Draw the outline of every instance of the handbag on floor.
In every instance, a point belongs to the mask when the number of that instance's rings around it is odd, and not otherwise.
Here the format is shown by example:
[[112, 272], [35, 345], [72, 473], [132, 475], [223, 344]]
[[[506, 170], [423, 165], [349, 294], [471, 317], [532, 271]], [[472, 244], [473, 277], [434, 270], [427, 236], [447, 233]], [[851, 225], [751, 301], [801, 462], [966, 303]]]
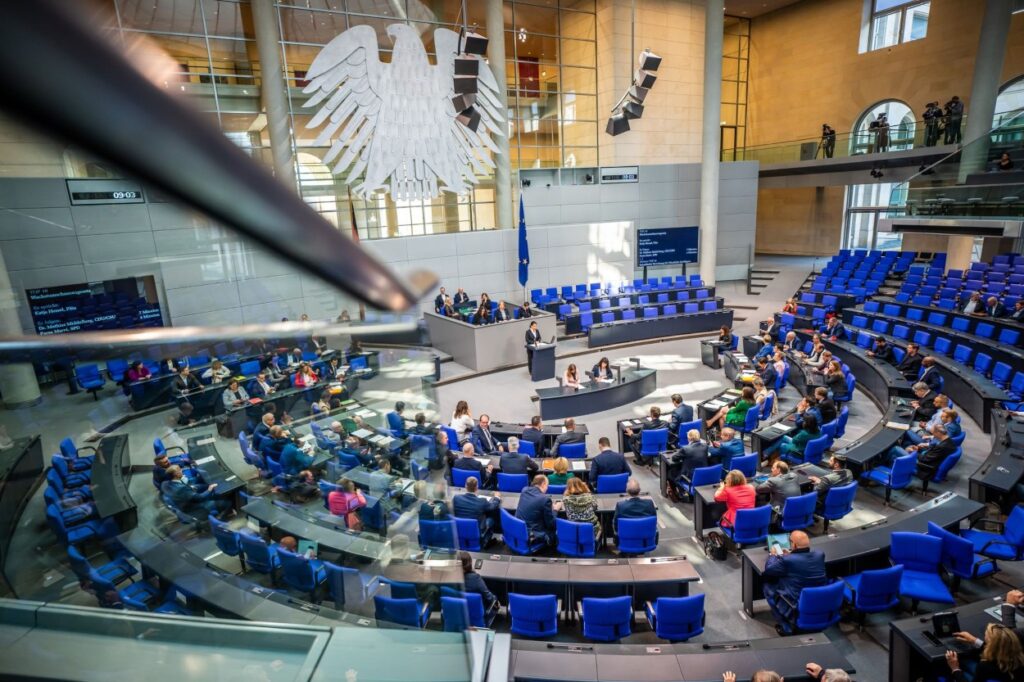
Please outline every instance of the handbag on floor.
[[712, 531], [704, 536], [703, 543], [704, 550], [707, 557], [715, 561], [725, 561], [727, 554], [724, 535], [717, 531]]

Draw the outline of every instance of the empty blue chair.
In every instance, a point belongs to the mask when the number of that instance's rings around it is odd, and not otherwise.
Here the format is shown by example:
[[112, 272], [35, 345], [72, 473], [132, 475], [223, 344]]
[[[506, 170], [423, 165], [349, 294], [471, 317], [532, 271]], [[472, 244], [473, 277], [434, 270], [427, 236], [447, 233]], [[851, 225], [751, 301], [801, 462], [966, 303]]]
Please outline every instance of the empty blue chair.
[[456, 543], [456, 526], [453, 520], [439, 520], [435, 521], [419, 520], [418, 540], [422, 549], [443, 549], [454, 550]]
[[238, 532], [231, 530], [227, 523], [221, 521], [214, 516], [210, 516], [209, 519], [212, 533], [218, 548], [223, 553], [228, 556], [239, 558], [244, 572], [245, 566], [243, 551]]
[[517, 474], [497, 473], [498, 490], [502, 492], [519, 493], [529, 485], [527, 474]]
[[893, 490], [900, 490], [909, 486], [916, 470], [917, 460], [917, 453], [912, 453], [895, 459], [891, 467], [878, 466], [862, 474], [861, 480], [874, 481], [885, 486], [885, 503], [889, 504]]
[[[933, 476], [928, 477], [928, 471], [918, 472], [922, 474], [922, 491], [926, 492], [931, 481], [942, 482], [946, 480], [949, 473], [956, 465], [962, 457], [963, 452], [962, 447], [958, 447], [954, 451], [941, 461]], [[962, 443], [966, 435], [964, 431], [957, 435]]]
[[703, 311], [713, 311], [718, 310], [718, 305], [717, 301], [711, 300], [704, 302], [703, 307]]
[[52, 504], [46, 504], [46, 519], [47, 523], [60, 542], [65, 546], [96, 539], [106, 539], [118, 534], [118, 529], [112, 518], [102, 521], [95, 519], [81, 520], [73, 525], [66, 525], [59, 506]]
[[363, 573], [354, 568], [340, 566], [326, 561], [322, 563], [326, 574], [325, 580], [331, 597], [337, 609], [347, 608], [352, 609], [356, 608], [368, 601], [372, 595], [376, 593], [379, 587], [379, 576]]
[[927, 535], [939, 538], [942, 542], [942, 564], [946, 571], [952, 578], [952, 592], [956, 593], [959, 589], [960, 579], [967, 579], [972, 580], [991, 576], [1000, 571], [996, 560], [976, 553], [971, 542], [932, 522], [928, 522]]
[[467, 551], [479, 551], [490, 542], [493, 531], [488, 530], [486, 534], [482, 536], [480, 530], [480, 525], [477, 519], [455, 517], [456, 532], [457, 536], [459, 549]]
[[982, 322], [975, 327], [974, 334], [985, 338], [992, 338], [995, 328], [993, 324]]
[[278, 556], [276, 547], [269, 545], [259, 536], [246, 534], [238, 534], [245, 561], [249, 568], [263, 574], [270, 575], [272, 582], [276, 582], [276, 571], [280, 566], [280, 560]]
[[748, 478], [753, 478], [756, 474], [756, 469], [759, 462], [759, 456], [756, 452], [751, 454], [739, 457], [735, 457], [731, 460], [730, 469], [734, 470], [738, 470]]
[[585, 333], [587, 333], [594, 323], [594, 318], [592, 313], [588, 312], [583, 312], [580, 316], [580, 320], [581, 330]]
[[697, 303], [684, 303], [684, 313], [688, 314], [691, 313], [696, 313], [699, 311], [699, 307]]
[[1016, 345], [1020, 338], [1020, 332], [1017, 330], [1007, 329], [1003, 328], [998, 335], [998, 342], [1008, 345]]
[[643, 315], [644, 319], [650, 319], [658, 317], [658, 309], [653, 307], [645, 307], [643, 310]]
[[705, 618], [704, 608], [705, 598], [704, 593], [685, 597], [662, 597], [653, 602], [646, 602], [645, 615], [651, 628], [659, 638], [673, 642], [686, 641], [703, 633]]
[[840, 520], [852, 511], [859, 483], [855, 481], [846, 485], [830, 488], [826, 494], [821, 515], [823, 522], [823, 530], [827, 533], [831, 521]]
[[593, 557], [595, 553], [595, 533], [594, 524], [587, 522], [575, 522], [560, 518], [556, 518], [556, 528], [559, 553], [574, 557]]
[[952, 343], [950, 339], [943, 337], [936, 337], [933, 348], [934, 352], [944, 355], [949, 355], [952, 345]]
[[1011, 366], [1002, 362], [996, 362], [993, 368], [991, 379], [1001, 388], [1006, 389], [1008, 386], [1013, 372]]
[[684, 490], [691, 498], [695, 497], [695, 488], [707, 485], [718, 484], [722, 478], [723, 471], [720, 465], [716, 464], [711, 466], [695, 468], [689, 481], [684, 478], [680, 478], [680, 488]]
[[378, 627], [388, 627], [390, 624], [420, 629], [424, 628], [429, 619], [431, 608], [429, 603], [421, 603], [413, 598], [390, 598], [378, 595], [374, 597], [375, 617]]
[[260, 362], [257, 360], [250, 360], [240, 364], [239, 369], [239, 374], [246, 376], [254, 376], [260, 372]]
[[844, 598], [849, 605], [860, 614], [862, 623], [865, 614], [882, 612], [897, 607], [900, 601], [900, 586], [902, 581], [903, 565], [896, 565], [884, 569], [870, 570], [843, 578], [844, 590]]
[[[982, 519], [972, 522], [971, 527], [961, 532], [961, 536], [972, 543], [976, 552], [990, 558], [1016, 561], [1024, 558], [1024, 507], [1017, 505], [1011, 512], [1005, 523], [990, 519]], [[990, 526], [996, 528], [999, 532], [980, 530], [976, 526]]]
[[528, 528], [525, 522], [517, 518], [503, 508], [500, 511], [502, 533], [504, 542], [513, 552], [523, 555], [530, 555], [546, 546], [543, 540], [534, 540], [530, 538]]
[[772, 509], [770, 505], [766, 505], [750, 509], [742, 509], [737, 511], [735, 525], [733, 526], [720, 525], [720, 530], [738, 546], [761, 543], [766, 540], [771, 520]]
[[599, 476], [595, 492], [599, 494], [606, 493], [622, 493], [626, 492], [626, 487], [629, 477], [628, 473], [613, 475], [603, 475]]
[[904, 340], [908, 339], [910, 335], [910, 331], [908, 327], [904, 325], [896, 324], [893, 327], [892, 334], [897, 338], [904, 339]]
[[67, 552], [70, 565], [75, 575], [81, 579], [89, 578], [90, 572], [94, 572], [115, 585], [119, 584], [127, 580], [131, 580], [138, 572], [125, 558], [120, 556], [99, 566], [93, 566], [75, 545], [67, 545]]
[[787, 601], [791, 609], [789, 620], [781, 623], [783, 629], [792, 634], [799, 632], [820, 632], [839, 622], [844, 594], [844, 583], [838, 581], [828, 585], [816, 587], [807, 587], [802, 590], [797, 604], [793, 604], [780, 592], [776, 598]]
[[315, 602], [317, 598], [316, 592], [320, 585], [324, 583], [326, 576], [322, 561], [308, 558], [301, 554], [293, 553], [278, 546], [276, 551], [280, 564], [284, 582], [292, 589], [309, 594], [311, 600]]
[[678, 310], [677, 305], [674, 304], [664, 305], [663, 311], [663, 315], [667, 316], [676, 315], [678, 314]]
[[586, 457], [586, 444], [584, 441], [579, 443], [573, 443], [563, 444], [558, 447], [558, 456], [567, 458], [568, 459], [580, 459]]
[[95, 400], [98, 400], [97, 391], [104, 386], [106, 382], [102, 376], [97, 365], [93, 364], [77, 365], [74, 370], [76, 381], [82, 389], [92, 394]]
[[992, 366], [992, 357], [984, 353], [978, 353], [975, 357], [973, 366], [974, 370], [983, 375], [988, 376], [989, 373]]
[[968, 364], [973, 353], [973, 348], [963, 344], [957, 344], [954, 349], [953, 358], [956, 361], [962, 364]]
[[633, 617], [632, 596], [620, 596], [609, 598], [595, 598], [587, 597], [582, 599], [581, 616], [584, 637], [591, 640], [605, 642], [614, 642], [630, 635]]
[[[475, 593], [462, 593], [461, 597], [451, 596], [445, 593], [441, 598], [441, 612], [444, 632], [461, 632], [472, 627], [487, 628], [489, 624], [483, 616], [482, 599], [480, 595]], [[475, 597], [473, 606], [470, 605], [470, 599]], [[476, 613], [478, 604], [481, 613]]]
[[911, 599], [915, 611], [920, 601], [953, 604], [954, 600], [940, 574], [942, 551], [942, 543], [940, 539], [922, 533], [902, 532], [893, 532], [891, 536], [890, 557], [893, 565], [902, 565], [904, 569], [900, 587], [900, 595]]
[[658, 539], [657, 516], [635, 518], [616, 518], [617, 545], [620, 552], [626, 554], [642, 554], [653, 550], [657, 547]]
[[644, 429], [641, 433], [641, 446], [639, 454], [641, 458], [655, 458], [667, 449], [668, 435], [668, 428], [661, 429]]
[[783, 506], [780, 524], [783, 531], [801, 530], [815, 524], [814, 514], [817, 501], [817, 492], [813, 491], [802, 495], [787, 498]]
[[622, 311], [622, 320], [636, 320], [636, 311], [633, 309], [627, 309]]
[[519, 439], [519, 453], [525, 455], [532, 456], [530, 457], [536, 456], [536, 451], [534, 443], [530, 441]]
[[535, 638], [554, 637], [558, 631], [558, 605], [557, 598], [553, 595], [530, 595], [514, 593], [510, 593], [508, 608], [511, 621], [511, 633], [522, 636]]

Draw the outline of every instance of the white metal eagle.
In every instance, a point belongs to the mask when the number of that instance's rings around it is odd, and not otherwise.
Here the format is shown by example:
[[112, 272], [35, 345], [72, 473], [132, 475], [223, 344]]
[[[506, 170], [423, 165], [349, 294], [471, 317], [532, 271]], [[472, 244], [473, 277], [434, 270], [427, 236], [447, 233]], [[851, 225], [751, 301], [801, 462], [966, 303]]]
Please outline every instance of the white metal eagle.
[[323, 160], [326, 165], [342, 154], [331, 171], [339, 175], [348, 171], [346, 181], [351, 185], [363, 174], [363, 182], [352, 186], [355, 194], [363, 198], [379, 190], [389, 191], [393, 199], [436, 198], [442, 190], [463, 194], [495, 165], [487, 151], [498, 152], [490, 134], [504, 135], [499, 122], [504, 120], [498, 97], [498, 86], [486, 62], [479, 60], [479, 91], [475, 106], [482, 118], [476, 133], [457, 121], [454, 105], [454, 60], [459, 50], [459, 34], [444, 27], [433, 31], [437, 65], [432, 67], [418, 32], [407, 24], [391, 24], [386, 32], [394, 41], [391, 63], [380, 62], [375, 29], [367, 25], [355, 26], [331, 40], [314, 59], [306, 76], [309, 81], [303, 92], [311, 95], [305, 107], [322, 106], [306, 127], [315, 128], [327, 122], [313, 144], [330, 148]]

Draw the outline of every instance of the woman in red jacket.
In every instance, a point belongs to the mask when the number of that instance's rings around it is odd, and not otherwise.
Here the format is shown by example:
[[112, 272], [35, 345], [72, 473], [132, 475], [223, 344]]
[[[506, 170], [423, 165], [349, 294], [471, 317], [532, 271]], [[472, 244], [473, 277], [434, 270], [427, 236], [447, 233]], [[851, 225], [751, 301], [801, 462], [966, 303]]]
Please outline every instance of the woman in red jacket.
[[721, 520], [721, 525], [731, 527], [735, 525], [736, 512], [741, 509], [749, 509], [755, 506], [756, 495], [755, 488], [747, 482], [743, 473], [737, 470], [731, 470], [726, 476], [714, 496], [715, 501], [725, 503], [727, 508]]
[[303, 363], [298, 370], [295, 382], [295, 387], [307, 387], [314, 386], [318, 381], [318, 377], [309, 364]]

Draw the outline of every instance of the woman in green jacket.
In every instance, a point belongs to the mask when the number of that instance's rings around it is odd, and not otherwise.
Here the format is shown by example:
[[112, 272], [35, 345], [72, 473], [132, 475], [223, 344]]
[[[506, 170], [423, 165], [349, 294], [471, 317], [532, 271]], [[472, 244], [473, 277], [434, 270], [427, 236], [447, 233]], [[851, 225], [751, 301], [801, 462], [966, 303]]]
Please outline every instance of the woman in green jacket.
[[574, 477], [574, 473], [568, 471], [569, 467], [569, 463], [567, 459], [563, 457], [559, 457], [552, 463], [553, 472], [547, 476], [550, 485], [566, 485], [569, 479]]
[[721, 429], [725, 425], [737, 427], [742, 427], [745, 422], [748, 410], [755, 406], [757, 402], [753, 388], [749, 386], [742, 388], [741, 397], [730, 407], [724, 405], [706, 424], [708, 430], [714, 427]]
[[803, 418], [802, 428], [793, 436], [784, 436], [777, 442], [776, 446], [768, 448], [766, 454], [771, 454], [777, 450], [780, 454], [788, 455], [795, 458], [802, 459], [808, 442], [820, 436], [820, 432], [816, 415], [807, 412]]

